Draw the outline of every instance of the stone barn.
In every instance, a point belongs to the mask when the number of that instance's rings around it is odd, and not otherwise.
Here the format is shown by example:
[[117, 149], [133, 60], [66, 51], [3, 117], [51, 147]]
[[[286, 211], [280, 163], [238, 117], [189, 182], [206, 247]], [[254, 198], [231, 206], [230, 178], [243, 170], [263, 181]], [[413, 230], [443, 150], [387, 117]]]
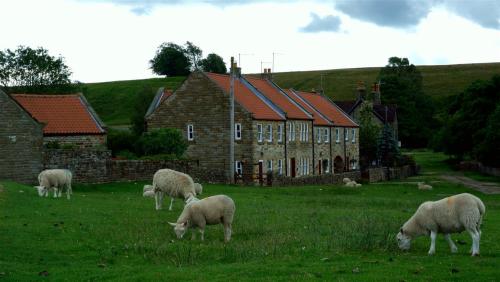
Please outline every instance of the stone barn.
[[0, 90], [0, 180], [11, 180], [23, 183], [35, 183], [38, 175], [42, 168], [42, 161], [43, 125], [32, 116], [11, 96], [5, 93]]

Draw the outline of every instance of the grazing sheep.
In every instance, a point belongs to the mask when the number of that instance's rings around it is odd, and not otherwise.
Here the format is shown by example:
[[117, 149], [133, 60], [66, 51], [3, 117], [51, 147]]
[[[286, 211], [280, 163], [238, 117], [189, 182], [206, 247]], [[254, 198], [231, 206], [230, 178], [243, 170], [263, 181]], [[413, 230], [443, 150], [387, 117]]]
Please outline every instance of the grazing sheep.
[[172, 206], [175, 198], [180, 198], [187, 199], [190, 195], [195, 196], [196, 194], [193, 180], [189, 175], [169, 169], [160, 169], [154, 174], [153, 181], [153, 189], [155, 194], [156, 210], [160, 210], [162, 207], [162, 205], [164, 194], [166, 194], [171, 197], [171, 202], [168, 210], [172, 210]]
[[69, 200], [72, 193], [71, 183], [72, 179], [72, 174], [69, 170], [65, 169], [48, 169], [41, 172], [38, 176], [39, 186], [34, 186], [38, 191], [39, 196], [41, 197], [45, 196], [48, 197], [50, 188], [54, 190], [54, 198], [61, 197], [61, 194], [64, 187], [66, 187], [67, 200], [68, 198]]
[[143, 197], [149, 197], [153, 198], [155, 195], [154, 190], [152, 185], [144, 185], [143, 192]]
[[350, 182], [351, 182], [350, 178], [343, 178], [343, 183], [346, 184]]
[[201, 184], [199, 183], [194, 183], [194, 184], [196, 195], [201, 195], [202, 193], [203, 188]]
[[[235, 205], [233, 200], [229, 197], [225, 195], [217, 195], [215, 196], [208, 197], [198, 201], [193, 201], [187, 204], [178, 219], [176, 223], [169, 223], [173, 227], [178, 239], [181, 239], [184, 235], [188, 228], [198, 228], [201, 235], [201, 240], [204, 241], [204, 230], [206, 225], [223, 224], [224, 230], [224, 241], [229, 242], [231, 237], [232, 229], [232, 223], [235, 211]], [[192, 234], [192, 240], [195, 240], [195, 231]]]
[[457, 252], [457, 248], [450, 236], [451, 233], [459, 233], [465, 230], [472, 236], [472, 245], [471, 252], [472, 256], [479, 255], [479, 245], [481, 234], [480, 227], [485, 211], [485, 207], [482, 201], [477, 197], [467, 193], [463, 193], [432, 202], [423, 202], [415, 213], [402, 227], [397, 235], [398, 244], [400, 249], [404, 250], [408, 250], [411, 244], [411, 240], [419, 236], [426, 235], [430, 235], [431, 241], [431, 245], [428, 253], [431, 255], [435, 253], [435, 240], [438, 233], [443, 233], [453, 253]]
[[433, 188], [432, 186], [425, 184], [422, 182], [418, 182], [417, 185], [418, 185], [418, 189], [421, 190], [432, 190]]

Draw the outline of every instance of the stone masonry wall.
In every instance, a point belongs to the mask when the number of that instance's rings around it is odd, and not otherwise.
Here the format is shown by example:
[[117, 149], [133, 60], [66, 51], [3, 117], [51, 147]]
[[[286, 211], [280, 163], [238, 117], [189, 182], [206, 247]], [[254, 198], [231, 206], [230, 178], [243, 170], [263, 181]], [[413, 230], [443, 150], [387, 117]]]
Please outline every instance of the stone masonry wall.
[[[302, 120], [286, 120], [286, 127], [287, 157], [287, 166], [290, 166], [287, 170], [290, 170], [291, 168], [290, 163], [292, 158], [295, 158], [296, 176], [301, 176], [302, 172], [300, 166], [300, 159], [306, 159], [308, 163], [309, 170], [309, 174], [313, 175], [313, 169], [312, 165], [313, 159], [313, 155], [312, 153], [313, 149], [312, 145], [313, 139], [312, 133], [314, 129], [312, 121]], [[309, 126], [307, 141], [300, 141], [300, 123], [304, 124], [308, 124], [308, 128]], [[295, 140], [290, 142], [289, 137], [290, 133], [289, 128], [289, 124], [292, 124], [295, 128]], [[291, 171], [290, 174], [286, 174], [291, 176]]]
[[7, 179], [29, 184], [35, 183], [42, 166], [42, 125], [38, 123], [4, 92], [0, 91], [0, 179]]
[[[282, 140], [278, 142], [278, 125], [284, 126], [284, 121], [270, 121], [254, 120], [252, 125], [253, 133], [252, 137], [253, 155], [253, 174], [258, 176], [259, 170], [258, 163], [261, 159], [263, 162], [263, 173], [266, 173], [270, 169], [274, 172], [278, 173], [278, 160], [282, 160], [282, 172], [285, 173], [285, 150], [284, 152], [285, 144], [285, 134], [283, 128]], [[261, 125], [263, 130], [263, 135], [262, 142], [259, 142], [258, 137], [258, 125]], [[269, 141], [268, 127], [270, 124], [272, 128], [272, 141]], [[268, 161], [272, 159], [272, 168], [268, 168]]]
[[[314, 141], [313, 139], [314, 146], [314, 150], [315, 158], [314, 168], [315, 174], [324, 174], [325, 170], [327, 173], [331, 172], [331, 163], [332, 161], [330, 149], [330, 141], [331, 143], [330, 136], [330, 127], [322, 126], [315, 126], [314, 133]], [[324, 160], [327, 160], [327, 165], [325, 168], [325, 164]], [[327, 137], [325, 141], [325, 133]], [[322, 162], [320, 167], [319, 162]], [[319, 171], [321, 166], [321, 172]]]
[[74, 145], [78, 148], [90, 148], [101, 147], [106, 145], [106, 135], [69, 135], [65, 136], [44, 136], [43, 141], [45, 145], [50, 142], [57, 142], [60, 146], [69, 145]]
[[351, 171], [353, 172], [348, 172], [337, 174], [310, 175], [296, 178], [275, 176], [273, 177], [272, 186], [292, 186], [313, 185], [336, 184], [342, 184], [343, 178], [347, 177], [353, 180], [359, 181], [361, 179], [361, 175], [360, 171]]

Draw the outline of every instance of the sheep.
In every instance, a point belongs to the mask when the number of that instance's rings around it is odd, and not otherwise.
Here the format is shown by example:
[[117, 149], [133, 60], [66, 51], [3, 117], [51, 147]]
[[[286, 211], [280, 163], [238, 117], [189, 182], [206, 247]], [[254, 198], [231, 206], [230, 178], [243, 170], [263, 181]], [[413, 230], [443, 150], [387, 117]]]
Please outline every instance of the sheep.
[[160, 169], [154, 174], [153, 181], [153, 188], [155, 195], [156, 210], [160, 210], [162, 207], [163, 198], [165, 193], [171, 197], [171, 202], [169, 207], [169, 211], [171, 211], [174, 200], [174, 198], [182, 198], [187, 199], [190, 195], [195, 196], [196, 194], [193, 180], [189, 175], [169, 169]]
[[64, 169], [48, 169], [41, 172], [38, 176], [39, 186], [34, 186], [38, 191], [39, 196], [41, 197], [45, 196], [48, 197], [49, 189], [54, 189], [54, 198], [61, 197], [61, 194], [64, 187], [66, 187], [67, 200], [68, 198], [69, 200], [72, 193], [71, 183], [72, 179], [72, 174], [70, 170]]
[[154, 190], [152, 185], [144, 185], [143, 190], [143, 197], [149, 197], [153, 198], [155, 195]]
[[[168, 223], [174, 227], [174, 231], [178, 239], [181, 239], [184, 235], [188, 228], [198, 228], [201, 235], [201, 240], [204, 241], [204, 230], [206, 225], [222, 224], [224, 228], [224, 242], [229, 242], [231, 238], [232, 228], [232, 223], [235, 211], [235, 205], [233, 200], [229, 197], [225, 195], [217, 195], [208, 197], [201, 200], [189, 202], [184, 208], [176, 223]], [[194, 240], [196, 236], [194, 231], [191, 239]]]
[[405, 250], [410, 250], [411, 240], [419, 236], [430, 235], [431, 243], [428, 254], [432, 256], [435, 252], [435, 242], [437, 233], [443, 233], [450, 247], [452, 253], [457, 252], [457, 247], [453, 242], [450, 235], [452, 233], [459, 233], [465, 230], [471, 235], [472, 239], [471, 256], [479, 255], [479, 245], [481, 234], [480, 226], [485, 212], [485, 207], [482, 201], [477, 197], [467, 193], [463, 193], [432, 202], [430, 201], [421, 204], [415, 213], [402, 227], [397, 235], [398, 244], [400, 249]]
[[363, 185], [358, 183], [357, 182], [353, 180], [351, 181], [350, 181], [346, 183], [345, 184], [346, 187], [360, 187]]
[[194, 184], [196, 195], [201, 195], [202, 193], [203, 188], [201, 184], [199, 183], [194, 183]]
[[418, 189], [421, 190], [432, 190], [433, 188], [432, 186], [425, 184], [422, 182], [418, 182], [417, 185], [418, 185]]
[[350, 178], [343, 178], [343, 183], [346, 184], [350, 182], [351, 182]]

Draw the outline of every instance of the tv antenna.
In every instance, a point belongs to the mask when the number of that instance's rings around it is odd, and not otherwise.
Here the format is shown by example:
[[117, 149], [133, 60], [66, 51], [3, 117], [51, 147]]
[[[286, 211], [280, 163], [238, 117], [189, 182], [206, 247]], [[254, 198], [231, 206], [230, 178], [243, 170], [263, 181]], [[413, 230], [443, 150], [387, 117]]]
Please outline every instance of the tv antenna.
[[263, 64], [270, 64], [273, 62], [269, 62], [261, 61], [261, 73], [263, 73]]
[[284, 55], [284, 53], [274, 52], [272, 54], [272, 71], [274, 74], [275, 70], [275, 56], [280, 55]]
[[241, 62], [241, 56], [252, 56], [255, 54], [251, 53], [238, 53], [238, 64], [240, 68], [242, 67]]

